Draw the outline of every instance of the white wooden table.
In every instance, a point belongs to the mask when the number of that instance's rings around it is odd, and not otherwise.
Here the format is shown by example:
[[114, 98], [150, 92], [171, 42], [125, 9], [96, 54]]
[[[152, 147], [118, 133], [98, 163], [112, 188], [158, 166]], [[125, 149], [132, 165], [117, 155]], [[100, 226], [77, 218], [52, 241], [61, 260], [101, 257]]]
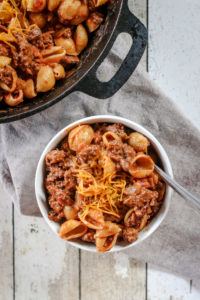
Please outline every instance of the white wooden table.
[[[200, 293], [192, 286], [192, 280], [184, 280], [162, 270], [157, 269], [153, 266], [143, 262], [137, 262], [121, 254], [113, 254], [99, 255], [80, 251], [66, 244], [52, 233], [41, 218], [19, 216], [11, 204], [11, 200], [1, 186], [0, 201], [0, 300], [79, 300], [98, 300], [102, 299], [121, 300], [200, 300]], [[200, 8], [200, 0], [185, 1], [179, 0], [132, 0], [131, 8], [138, 17], [149, 27], [149, 45], [148, 50], [141, 63], [143, 67], [148, 69], [154, 80], [170, 95], [193, 122], [200, 128], [200, 121], [199, 117], [200, 109], [200, 86], [199, 82], [200, 74], [199, 38], [200, 24], [199, 20]]]

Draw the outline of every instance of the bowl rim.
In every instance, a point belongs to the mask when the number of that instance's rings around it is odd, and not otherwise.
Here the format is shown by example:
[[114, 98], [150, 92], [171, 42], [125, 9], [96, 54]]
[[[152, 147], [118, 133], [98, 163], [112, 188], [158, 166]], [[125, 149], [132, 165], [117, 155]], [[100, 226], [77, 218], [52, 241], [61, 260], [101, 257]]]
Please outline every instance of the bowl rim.
[[[80, 119], [69, 124], [55, 134], [52, 138], [47, 144], [42, 153], [38, 162], [35, 175], [35, 194], [38, 206], [42, 215], [46, 222], [49, 226], [55, 233], [59, 238], [58, 229], [60, 225], [48, 219], [47, 206], [45, 209], [44, 205], [47, 205], [47, 200], [45, 194], [43, 183], [44, 179], [44, 169], [45, 157], [48, 152], [56, 147], [61, 141], [68, 133], [72, 129], [77, 126], [83, 124], [91, 124], [107, 122], [110, 123], [121, 123], [132, 130], [137, 131], [143, 134], [150, 140], [151, 144], [156, 151], [162, 163], [164, 169], [167, 174], [173, 178], [173, 173], [171, 164], [168, 155], [163, 147], [154, 135], [141, 125], [135, 122], [123, 117], [112, 115], [96, 115]], [[159, 227], [165, 218], [168, 212], [170, 204], [173, 191], [167, 184], [166, 186], [165, 196], [163, 204], [158, 212], [149, 225], [149, 229], [145, 233], [145, 229], [139, 233], [139, 238], [135, 242], [128, 244], [124, 246], [116, 245], [109, 251], [107, 253], [115, 252], [125, 250], [129, 248], [137, 245], [143, 241], [155, 232]], [[90, 244], [86, 244], [80, 241], [64, 241], [80, 249], [92, 252], [98, 253], [95, 246]], [[143, 231], [143, 237], [141, 235]]]

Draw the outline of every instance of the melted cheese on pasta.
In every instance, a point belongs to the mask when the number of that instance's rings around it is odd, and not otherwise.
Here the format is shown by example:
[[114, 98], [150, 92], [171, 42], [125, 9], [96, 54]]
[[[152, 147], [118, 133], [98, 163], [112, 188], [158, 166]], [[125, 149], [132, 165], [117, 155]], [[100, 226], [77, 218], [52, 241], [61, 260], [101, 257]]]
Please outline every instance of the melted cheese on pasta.
[[[86, 217], [88, 213], [89, 209], [96, 209], [101, 211], [104, 213], [120, 218], [120, 208], [122, 204], [123, 197], [123, 193], [126, 185], [125, 174], [121, 173], [120, 175], [115, 173], [108, 176], [102, 176], [102, 172], [99, 173], [99, 175], [94, 176], [87, 171], [81, 169], [77, 170], [78, 183], [77, 190], [82, 196], [87, 197], [87, 201], [83, 206], [82, 218]], [[93, 173], [98, 174], [98, 166], [97, 171]]]
[[[7, 32], [1, 32], [0, 35], [0, 40], [12, 47], [13, 46], [9, 43], [11, 42], [15, 42], [16, 40], [12, 33], [12, 31], [18, 31], [22, 33], [28, 26], [28, 22], [24, 15], [22, 14], [17, 5], [15, 1], [16, 0], [4, 0], [0, 5], [0, 20], [5, 20], [9, 19], [9, 24], [10, 24]], [[11, 24], [12, 21], [12, 26]]]

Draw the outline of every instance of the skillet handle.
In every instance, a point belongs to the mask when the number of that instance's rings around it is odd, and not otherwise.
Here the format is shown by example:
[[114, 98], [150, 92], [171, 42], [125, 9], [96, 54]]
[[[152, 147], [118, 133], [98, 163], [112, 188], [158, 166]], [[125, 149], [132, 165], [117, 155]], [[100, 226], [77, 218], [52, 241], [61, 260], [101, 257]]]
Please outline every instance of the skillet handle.
[[[131, 13], [128, 7], [127, 0], [123, 0], [123, 4], [121, 12], [116, 28], [112, 37], [108, 45], [102, 55], [98, 61], [91, 69], [78, 85], [78, 90], [96, 98], [105, 99], [115, 94], [124, 84], [129, 78], [135, 69], [141, 58], [145, 49], [147, 42], [147, 31], [143, 24]], [[96, 76], [96, 72], [99, 66], [103, 61], [109, 52], [112, 46], [118, 35], [123, 32], [125, 32], [130, 34], [132, 38], [132, 44], [130, 49], [126, 57], [123, 61], [117, 72], [115, 74], [108, 82], [100, 82]]]

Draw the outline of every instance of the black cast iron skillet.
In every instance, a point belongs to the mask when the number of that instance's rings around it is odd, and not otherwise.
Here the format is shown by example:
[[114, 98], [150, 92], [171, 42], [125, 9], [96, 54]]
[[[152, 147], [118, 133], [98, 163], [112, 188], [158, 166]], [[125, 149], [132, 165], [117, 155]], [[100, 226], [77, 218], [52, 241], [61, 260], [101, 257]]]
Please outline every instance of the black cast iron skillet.
[[[81, 91], [89, 95], [102, 99], [110, 97], [117, 92], [128, 79], [136, 67], [142, 56], [147, 42], [147, 31], [143, 24], [130, 12], [127, 4], [127, 0], [116, 0], [111, 8], [109, 9], [104, 23], [98, 31], [91, 38], [87, 48], [81, 56], [81, 62], [75, 69], [74, 73], [70, 77], [58, 81], [54, 90], [43, 94], [41, 93], [35, 98], [31, 100], [27, 100], [15, 107], [9, 107], [5, 106], [0, 108], [0, 123], [5, 123], [21, 119], [30, 116], [47, 108], [59, 101], [63, 99], [63, 97], [75, 91]], [[117, 72], [109, 82], [101, 82], [97, 79], [96, 74], [97, 69], [107, 55], [117, 37], [122, 31], [130, 34], [132, 38], [132, 45], [126, 57]]]

